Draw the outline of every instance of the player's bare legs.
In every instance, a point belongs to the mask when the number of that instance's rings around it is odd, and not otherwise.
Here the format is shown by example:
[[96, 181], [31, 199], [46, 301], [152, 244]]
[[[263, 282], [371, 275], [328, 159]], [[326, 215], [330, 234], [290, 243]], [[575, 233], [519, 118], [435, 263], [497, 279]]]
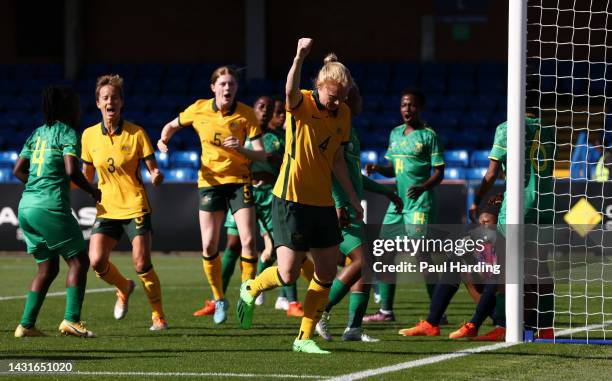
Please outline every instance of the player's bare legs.
[[225, 215], [224, 211], [215, 211], [211, 212], [199, 210], [199, 218], [203, 251], [203, 267], [204, 271], [212, 290], [216, 305], [214, 317], [215, 323], [220, 324], [226, 320], [226, 313], [227, 308], [222, 285], [221, 268], [221, 258], [219, 257], [218, 248], [221, 229]]

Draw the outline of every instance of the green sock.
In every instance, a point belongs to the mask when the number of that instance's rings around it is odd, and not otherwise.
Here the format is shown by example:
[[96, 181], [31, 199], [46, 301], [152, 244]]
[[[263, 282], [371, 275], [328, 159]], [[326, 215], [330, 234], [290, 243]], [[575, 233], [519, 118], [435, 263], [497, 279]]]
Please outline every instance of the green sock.
[[329, 295], [329, 300], [325, 309], [328, 313], [332, 308], [334, 306], [340, 302], [349, 291], [350, 287], [345, 284], [339, 279], [335, 278], [332, 284]]
[[33, 291], [29, 291], [20, 324], [24, 327], [29, 328], [35, 325], [36, 320], [45, 298], [46, 294], [44, 293]]
[[81, 319], [81, 311], [84, 298], [85, 291], [85, 287], [74, 286], [66, 288], [66, 307], [64, 317], [65, 320], [72, 322], [79, 322]]
[[388, 311], [392, 311], [393, 309], [394, 300], [396, 285], [394, 284], [382, 282], [378, 284], [379, 293], [381, 297], [381, 310]]
[[286, 298], [287, 296], [286, 297], [286, 292], [285, 287], [280, 287], [278, 293], [278, 297]]
[[434, 292], [435, 292], [436, 284], [426, 283], [426, 287], [430, 302], [433, 298]]
[[226, 248], [223, 255], [222, 260], [222, 284], [223, 292], [225, 293], [235, 269], [236, 263], [240, 256], [239, 252], [237, 253], [228, 248]]
[[297, 300], [297, 288], [296, 283], [294, 283], [282, 287], [283, 291], [284, 289], [285, 297], [287, 298], [288, 302], [296, 302]]
[[505, 293], [501, 293], [499, 291], [496, 295], [496, 302], [495, 311], [496, 325], [503, 327], [505, 327], [506, 323], [505, 306]]
[[364, 316], [368, 305], [369, 293], [361, 292], [351, 292], [349, 299], [349, 309], [348, 328], [357, 328], [361, 327], [362, 323], [363, 316]]
[[266, 263], [260, 260], [258, 263], [257, 271], [257, 275], [258, 275], [271, 265], [273, 263]]

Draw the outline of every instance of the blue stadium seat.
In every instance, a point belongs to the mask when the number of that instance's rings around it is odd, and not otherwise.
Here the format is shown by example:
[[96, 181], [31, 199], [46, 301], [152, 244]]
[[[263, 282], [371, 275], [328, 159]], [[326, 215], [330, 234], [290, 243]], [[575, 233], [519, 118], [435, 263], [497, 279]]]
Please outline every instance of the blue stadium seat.
[[369, 95], [378, 94], [386, 94], [388, 86], [388, 80], [381, 78], [372, 78], [361, 82], [359, 85], [361, 93], [366, 97]]
[[476, 88], [474, 82], [472, 78], [460, 77], [454, 77], [449, 80], [449, 94], [460, 94], [464, 95], [473, 94]]
[[171, 162], [173, 167], [190, 167], [196, 169], [198, 169], [200, 165], [200, 159], [199, 155], [197, 151], [180, 151], [171, 153]]
[[463, 168], [451, 167], [445, 167], [444, 174], [445, 181], [446, 180], [460, 180], [465, 178], [465, 169]]
[[197, 180], [197, 170], [190, 168], [175, 168], [165, 172], [165, 178], [166, 182], [193, 182]]
[[13, 168], [13, 167], [16, 162], [18, 158], [18, 152], [16, 151], [3, 151], [5, 152], [0, 152], [0, 168]]
[[169, 168], [169, 156], [167, 153], [163, 153], [158, 151], [155, 151], [155, 156], [159, 167], [163, 169]]
[[444, 160], [447, 166], [452, 167], [468, 167], [469, 161], [469, 156], [467, 150], [449, 150], [444, 152]]
[[421, 86], [423, 89], [427, 89], [427, 94], [442, 94], [446, 93], [446, 80], [442, 77], [438, 77], [431, 76], [427, 77], [423, 77], [421, 82]]
[[157, 64], [153, 63], [154, 64], [141, 64], [136, 67], [136, 76], [139, 78], [160, 78], [164, 75], [165, 69], [166, 71], [165, 65], [161, 64]]
[[438, 107], [444, 112], [445, 111], [464, 112], [467, 106], [469, 99], [465, 95], [461, 95], [453, 94], [442, 98], [436, 97], [440, 102]]
[[360, 160], [362, 164], [362, 165], [370, 163], [377, 163], [378, 161], [378, 155], [377, 151], [371, 150], [364, 150], [360, 152]]
[[489, 127], [489, 113], [482, 111], [478, 112], [469, 112], [463, 115], [460, 122], [461, 129], [468, 130], [483, 130]]
[[421, 70], [423, 77], [434, 77], [444, 79], [446, 79], [447, 71], [447, 64], [442, 62], [427, 62], [422, 65]]
[[64, 77], [64, 67], [60, 64], [45, 64], [37, 66], [37, 74], [38, 78], [46, 80], [58, 80]]
[[469, 180], [481, 180], [487, 172], [487, 168], [486, 167], [483, 167], [479, 168], [471, 168], [467, 170], [466, 174], [466, 178]]
[[476, 150], [476, 151], [471, 152], [470, 163], [472, 167], [488, 167], [489, 163], [489, 159], [488, 156], [490, 152], [489, 150]]
[[20, 181], [12, 175], [12, 170], [7, 168], [0, 168], [0, 183], [19, 183]]
[[133, 94], [136, 96], [140, 96], [141, 94], [154, 95], [158, 95], [160, 88], [160, 78], [150, 77], [152, 78], [141, 78], [136, 80], [132, 88]]
[[187, 64], [182, 64], [170, 64], [167, 69], [167, 78], [182, 78], [189, 79], [193, 72], [193, 65]]
[[166, 95], [167, 94], [188, 94], [190, 87], [190, 82], [188, 77], [168, 77], [164, 82], [162, 86], [162, 94]]
[[6, 79], [0, 81], [0, 94], [3, 94], [12, 95], [16, 94], [19, 88], [19, 85], [17, 81], [12, 79]]

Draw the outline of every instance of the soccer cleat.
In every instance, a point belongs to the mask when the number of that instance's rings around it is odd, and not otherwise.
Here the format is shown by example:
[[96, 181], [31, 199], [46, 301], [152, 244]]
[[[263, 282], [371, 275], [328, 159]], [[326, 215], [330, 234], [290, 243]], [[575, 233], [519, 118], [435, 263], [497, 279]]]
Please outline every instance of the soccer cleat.
[[364, 333], [362, 328], [349, 328], [347, 327], [344, 332], [342, 336], [342, 341], [350, 341], [373, 342], [378, 342], [381, 340], [372, 337]]
[[214, 300], [206, 300], [205, 303], [204, 307], [200, 309], [195, 311], [192, 316], [198, 316], [213, 315], [215, 312], [215, 304], [216, 304]]
[[379, 310], [375, 313], [376, 314], [364, 316], [363, 320], [361, 320], [365, 323], [376, 322], [390, 322], [395, 321], [395, 318], [393, 312], [389, 313], [385, 313]]
[[467, 322], [462, 325], [459, 329], [449, 334], [449, 338], [452, 339], [456, 339], [476, 337], [478, 333], [478, 328], [471, 322]]
[[489, 332], [483, 335], [472, 338], [471, 340], [476, 341], [504, 341], [505, 339], [505, 328], [503, 327], [497, 327], [495, 328]]
[[554, 329], [552, 328], [541, 328], [543, 329], [539, 329], [537, 333], [537, 338], [540, 339], [547, 339], [551, 340], [555, 338], [554, 331]]
[[440, 336], [440, 331], [439, 327], [435, 327], [425, 320], [421, 320], [415, 327], [411, 328], [402, 329], [398, 331], [398, 334], [405, 336]]
[[256, 299], [249, 293], [249, 287], [253, 280], [249, 279], [242, 283], [240, 290], [240, 297], [237, 304], [236, 312], [236, 316], [240, 326], [243, 329], [248, 329], [252, 326], [252, 321], [255, 305], [254, 300]]
[[263, 292], [256, 298], [255, 303], [258, 307], [259, 306], [263, 305], [265, 301], [264, 294]]
[[298, 302], [291, 302], [288, 304], [288, 308], [286, 313], [288, 317], [302, 317], [304, 316], [304, 312], [300, 303]]
[[293, 352], [299, 352], [311, 354], [330, 354], [331, 352], [322, 349], [317, 345], [315, 341], [311, 339], [301, 340], [295, 339], [293, 345]]
[[276, 300], [275, 305], [275, 309], [278, 310], [283, 310], [287, 311], [289, 307], [289, 303], [286, 297], [281, 297], [279, 296]]
[[92, 338], [97, 336], [85, 327], [84, 322], [71, 322], [64, 319], [59, 326], [59, 333], [66, 336], [71, 335], [86, 338]]
[[32, 337], [37, 337], [48, 336], [34, 326], [27, 328], [19, 324], [16, 329], [14, 333], [15, 338]]
[[118, 289], [116, 294], [117, 298], [116, 303], [114, 307], [114, 317], [116, 320], [120, 320], [124, 318], [127, 314], [128, 310], [128, 303], [130, 295], [132, 294], [135, 288], [135, 282], [131, 280], [128, 280], [128, 292], [124, 293]]
[[213, 319], [216, 324], [220, 324], [226, 321], [227, 317], [227, 311], [229, 307], [229, 303], [226, 298], [218, 300], [217, 300], [215, 304], [215, 311], [213, 317]]
[[166, 330], [168, 327], [167, 321], [162, 317], [154, 316], [152, 319], [152, 324], [150, 328], [148, 329], [151, 331], [157, 331]]
[[331, 316], [329, 312], [325, 311], [324, 311], [320, 319], [316, 325], [315, 330], [319, 336], [321, 336], [324, 340], [328, 341], [332, 341], [332, 336], [329, 330], [329, 321]]

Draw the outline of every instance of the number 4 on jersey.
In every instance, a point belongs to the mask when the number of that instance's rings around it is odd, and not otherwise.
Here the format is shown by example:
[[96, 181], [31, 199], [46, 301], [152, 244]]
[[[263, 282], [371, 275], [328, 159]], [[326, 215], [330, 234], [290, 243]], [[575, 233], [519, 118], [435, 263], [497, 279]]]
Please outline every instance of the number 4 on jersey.
[[42, 169], [44, 162], [44, 153], [46, 144], [46, 140], [43, 140], [41, 145], [41, 141], [40, 137], [38, 137], [36, 143], [35, 149], [32, 156], [32, 163], [38, 165], [36, 175], [40, 177]]

